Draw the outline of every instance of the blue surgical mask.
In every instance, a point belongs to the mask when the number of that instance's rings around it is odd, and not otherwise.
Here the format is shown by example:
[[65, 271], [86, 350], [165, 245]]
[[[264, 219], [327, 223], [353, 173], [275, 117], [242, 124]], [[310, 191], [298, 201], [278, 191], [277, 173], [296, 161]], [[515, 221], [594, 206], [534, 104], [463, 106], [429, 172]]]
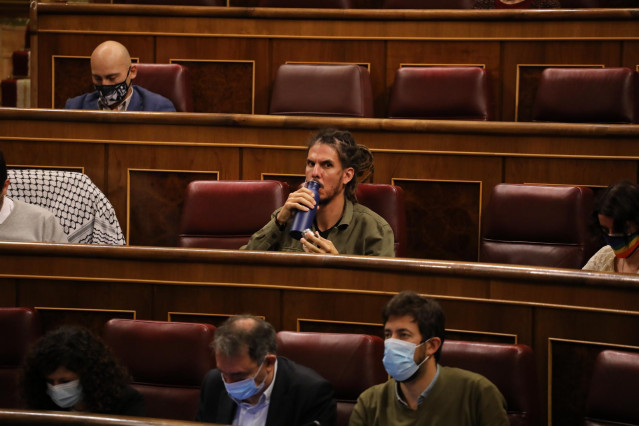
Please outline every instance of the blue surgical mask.
[[47, 393], [56, 405], [62, 408], [68, 408], [72, 407], [82, 399], [82, 388], [79, 379], [56, 385], [55, 386], [47, 383]]
[[389, 338], [385, 340], [385, 347], [383, 361], [387, 373], [397, 381], [401, 382], [407, 380], [417, 372], [420, 367], [431, 355], [427, 356], [420, 364], [416, 364], [414, 360], [414, 354], [417, 348], [427, 342], [423, 342], [419, 345], [409, 342], [393, 338]]
[[222, 374], [222, 379], [227, 392], [233, 398], [238, 401], [242, 401], [247, 399], [255, 395], [262, 389], [264, 385], [264, 380], [259, 386], [255, 384], [255, 379], [261, 370], [263, 363], [259, 368], [255, 375], [249, 378], [239, 381], [232, 383], [227, 383]]

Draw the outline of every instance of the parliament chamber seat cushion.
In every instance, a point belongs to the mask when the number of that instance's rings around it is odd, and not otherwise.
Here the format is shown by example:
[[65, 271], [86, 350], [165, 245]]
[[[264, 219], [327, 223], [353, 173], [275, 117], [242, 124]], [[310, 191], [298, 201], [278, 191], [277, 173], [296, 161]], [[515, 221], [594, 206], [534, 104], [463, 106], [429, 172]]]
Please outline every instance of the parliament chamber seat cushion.
[[157, 5], [169, 5], [192, 6], [221, 6], [225, 7], [227, 4], [226, 0], [113, 0], [113, 4], [134, 4]]
[[285, 203], [289, 192], [288, 185], [278, 181], [260, 180], [240, 180], [238, 181], [193, 181], [187, 187], [179, 231], [178, 239], [180, 247], [214, 248], [221, 249], [238, 249], [249, 241], [251, 235], [263, 227], [271, 218], [271, 214]]
[[407, 238], [406, 217], [404, 193], [401, 187], [384, 184], [358, 184], [356, 192], [356, 196], [359, 203], [367, 207], [384, 218], [389, 224], [393, 231], [395, 242], [395, 257], [403, 257], [406, 255], [407, 243]]
[[603, 350], [597, 357], [589, 389], [586, 405], [586, 411], [585, 426], [639, 425], [639, 408], [637, 404], [637, 396], [639, 392], [639, 353], [627, 352], [612, 350]]
[[504, 344], [458, 341], [446, 340], [443, 345], [440, 360], [441, 365], [465, 369], [482, 375], [491, 381], [500, 391], [506, 399], [510, 424], [520, 426], [537, 425], [541, 415], [534, 355], [530, 346], [519, 344]]
[[132, 378], [132, 386], [144, 396], [147, 416], [169, 419], [194, 420], [198, 406], [200, 386], [205, 375], [209, 370], [215, 367], [214, 356], [210, 346], [214, 336], [215, 327], [208, 324], [118, 319], [112, 319], [105, 324], [103, 339], [120, 361], [128, 370]]
[[480, 262], [556, 267], [580, 269], [599, 247], [598, 241], [591, 234], [590, 225], [593, 209], [593, 192], [588, 187], [500, 184], [494, 187], [484, 215], [480, 252]]
[[475, 0], [383, 0], [383, 9], [473, 9]]
[[193, 112], [193, 97], [190, 77], [190, 73], [187, 67], [177, 64], [157, 64], [141, 63], [137, 65], [137, 75], [133, 82], [134, 84], [161, 95], [171, 100], [177, 112]]
[[8, 177], [10, 184], [7, 193], [9, 197], [40, 206], [48, 210], [57, 217], [70, 243], [92, 244], [125, 245], [125, 239], [121, 229], [114, 209], [109, 200], [91, 180], [88, 176], [82, 173], [62, 170], [34, 169], [8, 169]]
[[390, 97], [388, 118], [479, 120], [491, 120], [493, 107], [492, 96], [487, 72], [483, 68], [477, 67], [403, 67], [396, 70], [395, 78]]
[[30, 347], [40, 336], [42, 332], [38, 312], [30, 308], [10, 307], [2, 307], [0, 311], [0, 363], [0, 408], [10, 409], [21, 408], [18, 396], [18, 378], [22, 362]]
[[384, 351], [384, 343], [380, 337], [361, 334], [323, 333], [281, 331], [277, 333], [277, 350], [278, 354], [314, 370], [332, 384], [337, 402], [338, 426], [346, 426], [357, 399], [362, 392], [372, 386], [386, 381], [388, 377], [382, 362]]
[[354, 8], [354, 4], [353, 0], [259, 0], [259, 7], [293, 8], [321, 8], [344, 9]]
[[591, 123], [615, 123], [626, 124], [639, 122], [639, 89], [638, 74], [629, 68], [547, 68], [541, 74], [533, 108], [533, 121]]
[[284, 64], [279, 67], [274, 80], [270, 105], [270, 114], [292, 115], [327, 116], [360, 117], [373, 117], [373, 101], [371, 84], [368, 70], [364, 67], [357, 65], [326, 65]]

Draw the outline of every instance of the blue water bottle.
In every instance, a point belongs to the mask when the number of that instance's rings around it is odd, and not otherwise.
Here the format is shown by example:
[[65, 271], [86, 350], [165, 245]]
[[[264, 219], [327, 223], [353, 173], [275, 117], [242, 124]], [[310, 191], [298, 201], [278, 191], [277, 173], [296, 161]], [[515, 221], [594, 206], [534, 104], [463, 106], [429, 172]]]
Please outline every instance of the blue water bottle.
[[316, 203], [314, 208], [307, 211], [299, 211], [295, 214], [292, 226], [290, 232], [291, 237], [299, 240], [303, 237], [303, 233], [307, 230], [311, 230], [318, 205], [319, 203], [319, 183], [316, 181], [309, 181], [305, 183], [305, 187], [309, 189], [313, 192]]

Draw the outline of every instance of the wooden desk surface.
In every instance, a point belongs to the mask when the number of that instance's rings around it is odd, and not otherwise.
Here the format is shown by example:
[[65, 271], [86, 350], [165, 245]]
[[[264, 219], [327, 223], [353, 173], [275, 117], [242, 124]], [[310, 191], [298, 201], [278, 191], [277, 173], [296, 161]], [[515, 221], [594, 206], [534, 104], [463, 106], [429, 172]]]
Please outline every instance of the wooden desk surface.
[[204, 425], [204, 423], [196, 422], [148, 418], [122, 416], [71, 412], [18, 410], [0, 409], [0, 423], [6, 426], [41, 425], [71, 425], [94, 426], [191, 426]]

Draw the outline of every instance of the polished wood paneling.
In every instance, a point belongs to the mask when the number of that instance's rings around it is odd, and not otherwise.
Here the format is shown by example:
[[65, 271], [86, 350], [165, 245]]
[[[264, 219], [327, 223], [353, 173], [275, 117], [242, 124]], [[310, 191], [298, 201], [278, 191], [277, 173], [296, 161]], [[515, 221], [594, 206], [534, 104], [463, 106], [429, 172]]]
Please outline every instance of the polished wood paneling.
[[195, 95], [193, 100], [194, 104], [193, 112], [226, 113], [252, 114], [254, 101], [254, 62], [179, 60], [173, 62], [186, 66], [190, 72], [192, 89]]
[[15, 279], [4, 279], [0, 288], [0, 306], [12, 306], [16, 303], [17, 297], [17, 283]]
[[128, 245], [164, 246], [173, 247], [178, 246], [178, 239], [180, 219], [185, 199], [186, 189], [189, 183], [196, 180], [218, 180], [218, 172], [207, 173], [149, 170], [129, 170], [128, 189]]
[[48, 307], [36, 307], [43, 325], [43, 333], [46, 333], [63, 325], [75, 325], [85, 327], [89, 329], [98, 335], [102, 334], [104, 326], [110, 319], [114, 318], [135, 319], [136, 315], [136, 311], [124, 310], [102, 309], [87, 309]]
[[407, 219], [408, 251], [412, 257], [455, 260], [478, 261], [481, 199], [481, 182], [393, 179], [392, 183], [404, 189]]
[[[9, 167], [13, 166], [28, 167], [33, 166], [42, 168], [63, 169], [76, 171], [79, 169], [84, 171], [99, 188], [106, 188], [106, 166], [105, 149], [103, 145], [87, 143], [68, 144], [59, 142], [43, 142], [32, 140], [24, 141], [19, 138], [9, 138], [0, 141], [1, 150]], [[56, 133], [60, 138], [65, 139], [65, 133]], [[14, 126], [18, 128], [19, 121], [14, 121]]]
[[[190, 180], [216, 178], [223, 179], [239, 179], [239, 153], [237, 149], [225, 148], [218, 150], [212, 150], [196, 146], [159, 146], [143, 145], [122, 145], [112, 146], [109, 150], [108, 160], [113, 172], [109, 174], [108, 190], [106, 194], [116, 209], [123, 231], [131, 236], [134, 244], [165, 245], [175, 245], [184, 190]], [[129, 217], [136, 229], [130, 234], [125, 221]], [[148, 172], [136, 172], [141, 169]]]
[[612, 183], [624, 179], [637, 180], [637, 161], [608, 160], [604, 158], [598, 159], [560, 159], [520, 158], [508, 158], [505, 162], [505, 181], [515, 183], [548, 183], [591, 186], [598, 185], [607, 186]]
[[586, 397], [594, 360], [599, 351], [615, 346], [630, 347], [622, 350], [639, 350], [639, 346], [636, 337], [639, 332], [639, 318], [636, 311], [604, 310], [592, 310], [580, 308], [567, 309], [547, 307], [536, 310], [535, 349], [537, 358], [543, 357], [548, 360], [541, 372], [548, 377], [548, 395], [549, 423], [557, 425], [575, 425], [582, 424]]
[[268, 114], [269, 89], [271, 81], [270, 70], [269, 44], [267, 40], [249, 38], [245, 39], [237, 38], [191, 37], [187, 39], [174, 37], [158, 37], [156, 46], [158, 62], [166, 63], [171, 62], [182, 63], [190, 68], [194, 93], [194, 112], [203, 112]]
[[77, 57], [55, 56], [52, 58], [53, 74], [53, 108], [64, 108], [67, 99], [86, 93], [91, 92], [95, 90], [91, 78], [91, 69], [89, 57]]
[[[82, 412], [51, 412], [5, 409], [0, 409], [0, 423], [6, 426], [24, 426], [45, 425], [50, 426], [54, 425], [73, 426], [182, 426], [186, 423], [182, 421], [141, 417], [134, 417], [105, 414], [93, 414]], [[189, 422], [192, 426], [200, 425], [204, 425], [204, 423]], [[98, 0], [102, 2], [109, 0]]]
[[[217, 321], [204, 321], [216, 325], [220, 325], [225, 316], [229, 316], [241, 314], [251, 314], [263, 317], [278, 329], [282, 328], [280, 305], [281, 291], [277, 289], [262, 289], [251, 287], [237, 287], [227, 284], [216, 284], [212, 285], [192, 286], [185, 287], [177, 286], [155, 286], [154, 291], [154, 316], [159, 319], [166, 318], [166, 313], [175, 311], [182, 312], [209, 313], [216, 315]], [[217, 280], [212, 275], [211, 280]]]

